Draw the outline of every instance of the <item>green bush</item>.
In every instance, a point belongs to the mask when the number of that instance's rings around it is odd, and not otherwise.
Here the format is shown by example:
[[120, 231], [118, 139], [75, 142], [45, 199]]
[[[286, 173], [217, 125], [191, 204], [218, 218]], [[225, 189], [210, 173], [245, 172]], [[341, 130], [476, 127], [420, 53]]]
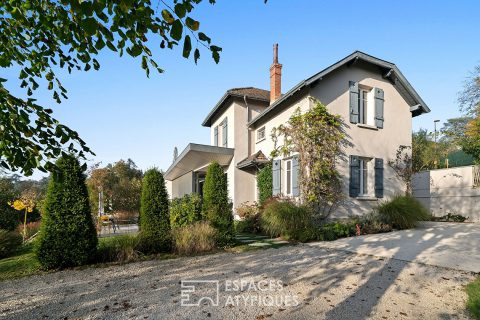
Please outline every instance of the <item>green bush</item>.
[[198, 194], [194, 193], [192, 194], [183, 196], [182, 198], [177, 198], [172, 200], [170, 206], [170, 224], [171, 228], [182, 227], [193, 223], [202, 220], [202, 199]]
[[291, 202], [287, 201], [279, 201], [275, 199], [270, 199], [265, 205], [260, 218], [262, 230], [273, 237], [280, 236], [287, 240], [306, 241], [305, 236], [311, 234], [313, 228], [311, 212], [306, 208], [302, 206], [298, 206]]
[[23, 240], [21, 235], [16, 232], [0, 229], [0, 259], [8, 257], [14, 253], [21, 247], [22, 243]]
[[356, 226], [358, 223], [358, 219], [348, 219], [350, 220], [331, 222], [332, 223], [327, 223], [321, 226], [319, 232], [320, 236], [320, 240], [332, 241], [341, 238], [348, 237], [356, 235]]
[[383, 221], [392, 225], [393, 228], [400, 229], [407, 229], [416, 227], [419, 221], [426, 221], [431, 219], [429, 212], [425, 209], [419, 201], [410, 196], [403, 196], [397, 195], [390, 201], [380, 204], [377, 209], [379, 215]]
[[392, 231], [392, 225], [380, 217], [378, 213], [372, 212], [361, 217], [359, 222], [361, 230], [361, 234], [372, 234], [388, 232]]
[[210, 223], [218, 232], [218, 245], [229, 245], [233, 240], [233, 218], [231, 204], [228, 197], [228, 184], [226, 175], [222, 167], [216, 162], [212, 162], [208, 167], [203, 190], [203, 201], [202, 212]]
[[186, 255], [210, 251], [216, 247], [216, 242], [217, 230], [214, 228], [206, 221], [201, 221], [193, 224], [173, 229], [172, 234], [175, 252]]
[[247, 203], [243, 203], [243, 204], [236, 208], [236, 214], [242, 219], [234, 221], [235, 231], [237, 233], [259, 233], [261, 229], [260, 224], [260, 219], [259, 208], [257, 204], [255, 203], [251, 205]]
[[71, 267], [85, 264], [94, 257], [98, 241], [95, 226], [90, 211], [89, 199], [82, 167], [76, 158], [69, 156], [63, 156], [57, 162], [58, 170], [53, 173], [49, 183], [45, 203], [45, 210], [36, 249], [36, 253], [43, 268], [48, 269]]
[[263, 167], [263, 168], [258, 171], [257, 178], [257, 183], [259, 194], [259, 203], [262, 205], [270, 198], [272, 197], [273, 185], [272, 164], [271, 162], [267, 164]]
[[122, 235], [120, 236], [116, 236], [104, 238], [100, 239], [98, 248], [95, 260], [95, 262], [99, 263], [116, 262], [127, 262], [136, 260], [140, 256], [140, 252], [138, 251], [139, 243], [139, 238], [134, 235]]
[[142, 186], [140, 220], [140, 245], [144, 253], [155, 253], [167, 251], [171, 248], [170, 229], [169, 206], [168, 196], [163, 175], [158, 169], [151, 169], [146, 171], [143, 179]]
[[9, 202], [13, 202], [18, 196], [14, 190], [14, 185], [11, 179], [5, 178], [0, 177], [0, 229], [11, 231], [15, 230], [19, 222], [19, 213], [9, 205]]

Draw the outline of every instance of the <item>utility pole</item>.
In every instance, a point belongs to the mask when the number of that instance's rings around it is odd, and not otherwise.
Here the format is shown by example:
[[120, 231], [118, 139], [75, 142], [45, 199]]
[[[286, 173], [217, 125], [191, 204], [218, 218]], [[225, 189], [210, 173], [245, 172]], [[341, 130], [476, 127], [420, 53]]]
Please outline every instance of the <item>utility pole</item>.
[[434, 120], [434, 134], [435, 152], [435, 157], [434, 161], [435, 165], [435, 168], [438, 169], [438, 155], [437, 138], [437, 123], [441, 121], [439, 120]]

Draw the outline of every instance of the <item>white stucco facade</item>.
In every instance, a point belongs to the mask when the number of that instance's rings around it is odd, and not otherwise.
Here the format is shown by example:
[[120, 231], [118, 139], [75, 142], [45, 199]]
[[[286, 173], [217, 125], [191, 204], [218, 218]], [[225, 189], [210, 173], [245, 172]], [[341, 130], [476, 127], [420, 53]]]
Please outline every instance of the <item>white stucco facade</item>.
[[[263, 97], [268, 91], [252, 88], [241, 88], [229, 90], [207, 117], [203, 124], [210, 128], [210, 144], [223, 147], [223, 126], [227, 118], [227, 147], [234, 149], [231, 161], [224, 166], [229, 185], [229, 195], [235, 208], [245, 202], [253, 202], [257, 200], [256, 174], [258, 167], [250, 158], [259, 152], [270, 159], [275, 146], [271, 136], [273, 128], [286, 124], [292, 115], [298, 110], [303, 113], [312, 106], [314, 99], [324, 104], [331, 113], [340, 115], [345, 123], [344, 127], [349, 145], [344, 148], [342, 156], [337, 165], [344, 187], [344, 200], [335, 213], [334, 217], [343, 217], [363, 214], [371, 211], [379, 202], [405, 190], [405, 186], [388, 165], [388, 161], [394, 159], [397, 149], [401, 146], [411, 146], [412, 117], [429, 111], [425, 104], [398, 70], [395, 65], [358, 52], [351, 55], [299, 84], [274, 102], [270, 103]], [[363, 163], [361, 169], [362, 191], [361, 196], [352, 196], [351, 187], [351, 155]], [[291, 172], [287, 175], [287, 167], [292, 170], [291, 156], [272, 159], [281, 161], [280, 183], [280, 195], [287, 195], [287, 176], [291, 178]], [[359, 101], [362, 114], [358, 116], [362, 123], [351, 123], [352, 82], [358, 87]], [[177, 177], [170, 186], [176, 196], [182, 194], [178, 188], [185, 188], [187, 193], [195, 190], [189, 189], [186, 182]], [[378, 182], [377, 172], [379, 160], [382, 165], [382, 192], [377, 194]], [[378, 90], [381, 91], [381, 116], [377, 114]], [[259, 130], [264, 130], [264, 138], [259, 139]], [[248, 166], [243, 165], [245, 161], [254, 163]], [[381, 125], [376, 121], [382, 119]]]

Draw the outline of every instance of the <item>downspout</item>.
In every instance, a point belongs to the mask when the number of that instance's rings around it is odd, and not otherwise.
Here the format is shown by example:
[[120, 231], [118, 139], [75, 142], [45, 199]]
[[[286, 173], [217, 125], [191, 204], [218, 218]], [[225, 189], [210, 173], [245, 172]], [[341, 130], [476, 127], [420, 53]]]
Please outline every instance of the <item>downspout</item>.
[[243, 96], [246, 108], [246, 118], [247, 140], [247, 157], [251, 155], [251, 149], [250, 132], [249, 126], [248, 124], [250, 121], [249, 104], [248, 106], [246, 95]]

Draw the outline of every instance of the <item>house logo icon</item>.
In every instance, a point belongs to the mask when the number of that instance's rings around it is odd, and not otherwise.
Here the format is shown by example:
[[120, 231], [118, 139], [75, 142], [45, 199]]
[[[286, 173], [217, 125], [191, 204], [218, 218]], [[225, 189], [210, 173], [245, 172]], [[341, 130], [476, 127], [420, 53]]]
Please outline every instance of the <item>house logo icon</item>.
[[218, 280], [181, 280], [181, 306], [197, 306], [204, 305], [219, 306], [219, 290], [220, 288]]

